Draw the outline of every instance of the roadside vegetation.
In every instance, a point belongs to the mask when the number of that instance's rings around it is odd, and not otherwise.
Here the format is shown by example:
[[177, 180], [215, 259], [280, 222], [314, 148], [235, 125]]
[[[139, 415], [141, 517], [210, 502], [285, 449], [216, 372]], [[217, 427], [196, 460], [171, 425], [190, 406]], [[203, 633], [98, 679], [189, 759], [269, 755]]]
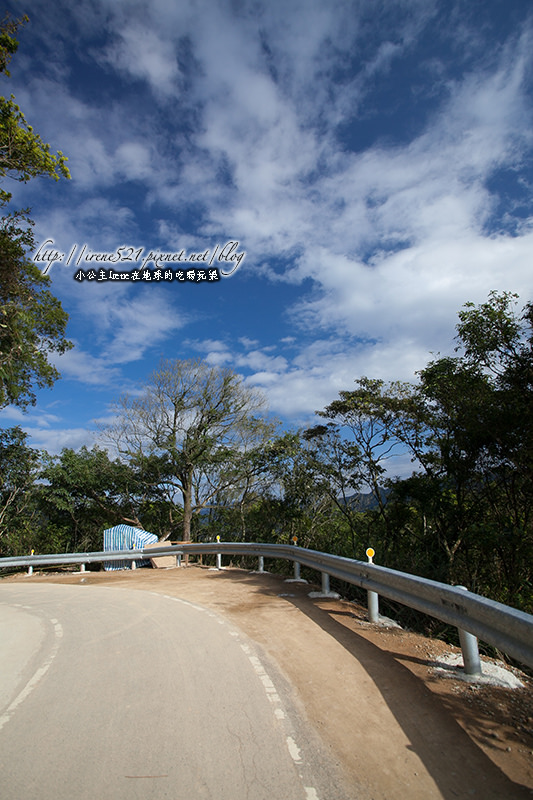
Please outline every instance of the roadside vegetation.
[[[270, 417], [260, 396], [245, 386], [239, 375], [195, 360], [162, 362], [135, 398], [118, 398], [115, 424], [102, 432], [101, 446], [64, 451], [54, 456], [31, 449], [20, 426], [0, 431], [0, 555], [101, 550], [103, 528], [124, 522], [140, 526], [167, 540], [225, 540], [289, 542], [296, 536], [300, 546], [362, 559], [368, 546], [375, 548], [379, 564], [453, 584], [462, 584], [479, 593], [529, 612], [533, 609], [533, 304], [519, 308], [517, 296], [491, 294], [487, 302], [477, 307], [468, 303], [459, 314], [456, 354], [432, 359], [412, 383], [390, 383], [362, 377], [318, 414], [321, 423], [305, 430], [282, 431]], [[411, 475], [394, 478], [396, 456], [411, 457]]]

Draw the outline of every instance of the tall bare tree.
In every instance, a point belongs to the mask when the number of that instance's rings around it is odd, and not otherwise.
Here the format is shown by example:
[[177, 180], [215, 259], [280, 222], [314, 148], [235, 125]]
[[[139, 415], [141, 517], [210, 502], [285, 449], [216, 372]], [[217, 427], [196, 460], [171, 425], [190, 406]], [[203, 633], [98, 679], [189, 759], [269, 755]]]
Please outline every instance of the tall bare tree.
[[139, 396], [123, 395], [116, 404], [116, 422], [104, 431], [105, 438], [113, 443], [122, 457], [135, 460], [137, 465], [145, 464], [171, 498], [180, 499], [183, 505], [183, 541], [190, 541], [192, 516], [217, 501], [224, 492], [231, 493], [243, 479], [239, 469], [249, 469], [248, 456], [250, 449], [263, 446], [272, 434], [274, 426], [265, 419], [266, 407], [263, 396], [244, 384], [242, 377], [228, 369], [211, 366], [200, 360], [178, 360], [163, 360], [150, 377]]

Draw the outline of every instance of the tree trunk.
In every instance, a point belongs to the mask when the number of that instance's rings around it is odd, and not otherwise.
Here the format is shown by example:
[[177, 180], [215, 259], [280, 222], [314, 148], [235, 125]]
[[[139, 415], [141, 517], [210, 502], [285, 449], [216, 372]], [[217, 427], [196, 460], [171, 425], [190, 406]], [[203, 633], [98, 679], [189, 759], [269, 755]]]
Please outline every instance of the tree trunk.
[[184, 481], [182, 490], [183, 500], [183, 541], [191, 541], [191, 531], [192, 509], [192, 476], [186, 481]]

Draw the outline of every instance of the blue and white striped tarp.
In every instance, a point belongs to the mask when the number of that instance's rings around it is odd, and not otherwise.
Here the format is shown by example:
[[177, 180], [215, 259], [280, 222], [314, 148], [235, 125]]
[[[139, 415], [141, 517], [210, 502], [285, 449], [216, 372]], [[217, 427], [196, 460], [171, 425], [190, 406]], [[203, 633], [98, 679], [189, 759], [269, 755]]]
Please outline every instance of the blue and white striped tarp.
[[[104, 551], [142, 549], [148, 544], [159, 541], [157, 535], [148, 532], [132, 526], [121, 524], [108, 529], [104, 530]], [[131, 568], [131, 561], [113, 561], [111, 562], [104, 562], [104, 570], [118, 570]], [[136, 562], [137, 566], [142, 566], [146, 565], [150, 562], [142, 559]]]

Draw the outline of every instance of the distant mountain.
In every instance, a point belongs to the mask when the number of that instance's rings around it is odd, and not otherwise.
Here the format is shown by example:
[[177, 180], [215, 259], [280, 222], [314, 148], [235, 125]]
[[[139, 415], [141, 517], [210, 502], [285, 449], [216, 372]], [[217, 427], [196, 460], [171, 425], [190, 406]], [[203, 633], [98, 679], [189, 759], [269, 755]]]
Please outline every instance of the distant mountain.
[[[378, 500], [373, 492], [366, 493], [358, 492], [346, 498], [346, 504], [356, 511], [370, 511], [379, 507]], [[379, 488], [380, 497], [383, 503], [386, 503], [390, 490]]]

